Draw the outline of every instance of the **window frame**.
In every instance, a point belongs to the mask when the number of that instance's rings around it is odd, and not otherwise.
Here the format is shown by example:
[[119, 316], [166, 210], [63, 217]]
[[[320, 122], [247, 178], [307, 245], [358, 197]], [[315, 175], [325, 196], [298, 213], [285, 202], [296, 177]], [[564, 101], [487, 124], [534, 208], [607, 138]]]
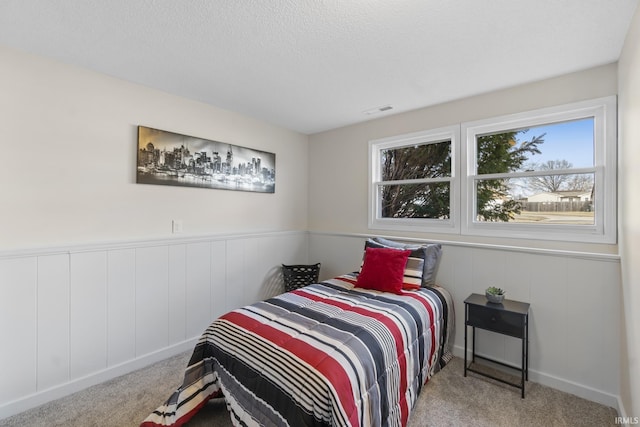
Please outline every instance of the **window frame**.
[[[461, 131], [464, 139], [461, 156], [464, 160], [462, 190], [463, 197], [461, 210], [463, 217], [461, 228], [461, 234], [472, 235], [598, 243], [617, 243], [616, 219], [617, 211], [616, 182], [617, 146], [616, 96], [595, 99], [471, 122], [461, 124]], [[594, 225], [558, 224], [532, 224], [508, 222], [481, 222], [476, 219], [477, 200], [476, 181], [482, 179], [535, 176], [542, 175], [539, 171], [478, 175], [476, 170], [477, 148], [477, 136], [563, 122], [593, 117], [594, 123], [594, 167], [570, 169], [571, 173], [594, 173]]]
[[[474, 121], [423, 131], [388, 137], [369, 141], [369, 158], [368, 229], [442, 233], [465, 235], [592, 243], [606, 243], [615, 244], [617, 240], [617, 96], [609, 96], [600, 98]], [[476, 136], [593, 117], [594, 123], [594, 167], [570, 169], [571, 173], [594, 173], [594, 225], [560, 224], [533, 224], [509, 222], [482, 222], [476, 220], [476, 199], [475, 180], [501, 177], [513, 177], [514, 173], [477, 175], [476, 170]], [[381, 218], [380, 186], [396, 181], [381, 182], [381, 152], [386, 149], [446, 141], [451, 140], [450, 212], [450, 219], [406, 218]], [[539, 175], [539, 171], [529, 172], [516, 172], [517, 176]]]
[[[458, 157], [460, 136], [460, 129], [459, 125], [445, 127], [384, 138], [369, 141], [369, 187], [368, 196], [369, 202], [368, 223], [369, 229], [377, 229], [411, 231], [459, 233], [459, 204], [460, 198], [459, 193], [460, 180], [456, 178], [459, 167], [459, 161]], [[379, 187], [393, 183], [407, 184], [415, 183], [444, 182], [450, 182], [450, 219], [416, 218], [382, 218], [381, 213], [381, 204]], [[429, 178], [416, 180], [396, 181], [381, 181], [381, 153], [385, 150], [425, 144], [440, 143], [451, 140], [451, 175], [447, 178]]]

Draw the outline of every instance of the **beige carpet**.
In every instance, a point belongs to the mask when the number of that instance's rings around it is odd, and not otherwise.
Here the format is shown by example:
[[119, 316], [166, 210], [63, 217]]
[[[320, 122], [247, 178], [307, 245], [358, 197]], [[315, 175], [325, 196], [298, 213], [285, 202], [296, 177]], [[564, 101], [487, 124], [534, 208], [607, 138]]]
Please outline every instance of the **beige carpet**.
[[[463, 377], [463, 362], [455, 357], [447, 367], [433, 377], [423, 390], [408, 422], [408, 427], [445, 426], [595, 426], [614, 426], [617, 414], [614, 409], [601, 405], [533, 383], [527, 383], [526, 398], [522, 400], [518, 389], [473, 374]], [[120, 427], [137, 425], [152, 411], [161, 404], [181, 382], [183, 371], [191, 354], [184, 353], [140, 370], [0, 421], [0, 426], [12, 427], [39, 426], [81, 427], [94, 426]], [[232, 426], [223, 400], [213, 400], [186, 425], [190, 427], [210, 426], [223, 427]]]

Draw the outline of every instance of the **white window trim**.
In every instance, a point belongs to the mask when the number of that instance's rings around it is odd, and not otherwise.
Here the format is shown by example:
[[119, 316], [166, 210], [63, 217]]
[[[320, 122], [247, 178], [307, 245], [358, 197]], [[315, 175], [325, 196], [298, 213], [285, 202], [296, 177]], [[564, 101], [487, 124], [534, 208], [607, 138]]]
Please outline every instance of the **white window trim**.
[[[376, 229], [410, 231], [450, 233], [459, 233], [460, 229], [460, 180], [458, 176], [459, 165], [460, 125], [454, 125], [431, 130], [412, 133], [369, 141], [369, 180], [368, 203], [369, 207], [368, 220], [369, 229]], [[382, 183], [378, 179], [380, 175], [380, 152], [385, 149], [412, 146], [418, 144], [443, 142], [442, 141], [451, 140], [451, 159], [450, 218], [445, 220], [437, 219], [413, 218], [381, 218], [380, 205], [378, 186]]]
[[[597, 243], [617, 243], [617, 102], [616, 95], [585, 101], [471, 122], [425, 131], [395, 136], [369, 141], [369, 160], [368, 225], [370, 229], [442, 233], [499, 237]], [[476, 149], [475, 135], [532, 127], [588, 117], [594, 117], [594, 167], [572, 169], [571, 173], [583, 172], [595, 174], [595, 220], [593, 226], [560, 224], [554, 225], [489, 222], [480, 222], [475, 220], [476, 193], [474, 188]], [[407, 146], [427, 142], [436, 142], [451, 139], [452, 165], [451, 181], [450, 220], [397, 218], [381, 218], [378, 189], [380, 172], [380, 151], [387, 148]], [[482, 175], [483, 179], [498, 177], [503, 174]], [[522, 176], [529, 174], [523, 171]]]
[[[463, 197], [461, 208], [462, 221], [460, 233], [471, 235], [584, 242], [601, 243], [616, 243], [617, 237], [616, 223], [617, 207], [616, 182], [617, 144], [616, 96], [597, 99], [461, 124], [461, 133], [464, 139], [461, 149], [461, 156], [463, 163], [461, 190]], [[497, 177], [493, 175], [477, 175], [475, 167], [476, 151], [476, 136], [488, 133], [513, 130], [582, 118], [594, 117], [594, 167], [574, 169], [573, 173], [582, 171], [595, 174], [595, 220], [593, 225], [553, 225], [485, 222], [475, 221], [476, 200], [475, 180], [480, 177], [486, 178]]]

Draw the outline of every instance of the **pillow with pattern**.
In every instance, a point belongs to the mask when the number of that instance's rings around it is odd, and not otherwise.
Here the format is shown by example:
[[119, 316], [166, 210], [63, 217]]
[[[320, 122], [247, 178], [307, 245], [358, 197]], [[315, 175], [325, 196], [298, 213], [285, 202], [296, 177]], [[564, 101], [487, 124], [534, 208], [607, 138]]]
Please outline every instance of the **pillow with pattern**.
[[375, 237], [373, 241], [385, 247], [391, 247], [400, 249], [421, 250], [423, 251], [423, 257], [424, 261], [422, 277], [422, 286], [427, 286], [436, 285], [435, 280], [441, 257], [442, 251], [441, 244], [437, 243], [411, 244], [407, 244], [386, 239], [379, 237]]

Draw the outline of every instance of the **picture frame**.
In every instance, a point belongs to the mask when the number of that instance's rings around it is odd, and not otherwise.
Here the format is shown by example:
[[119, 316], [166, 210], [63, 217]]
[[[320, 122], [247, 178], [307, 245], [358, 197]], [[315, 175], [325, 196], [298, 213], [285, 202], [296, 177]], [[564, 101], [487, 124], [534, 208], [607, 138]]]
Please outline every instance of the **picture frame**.
[[136, 183], [143, 184], [195, 187], [203, 188], [268, 193], [275, 193], [276, 161], [275, 153], [258, 150], [233, 144], [196, 137], [139, 125], [138, 130], [138, 141]]

